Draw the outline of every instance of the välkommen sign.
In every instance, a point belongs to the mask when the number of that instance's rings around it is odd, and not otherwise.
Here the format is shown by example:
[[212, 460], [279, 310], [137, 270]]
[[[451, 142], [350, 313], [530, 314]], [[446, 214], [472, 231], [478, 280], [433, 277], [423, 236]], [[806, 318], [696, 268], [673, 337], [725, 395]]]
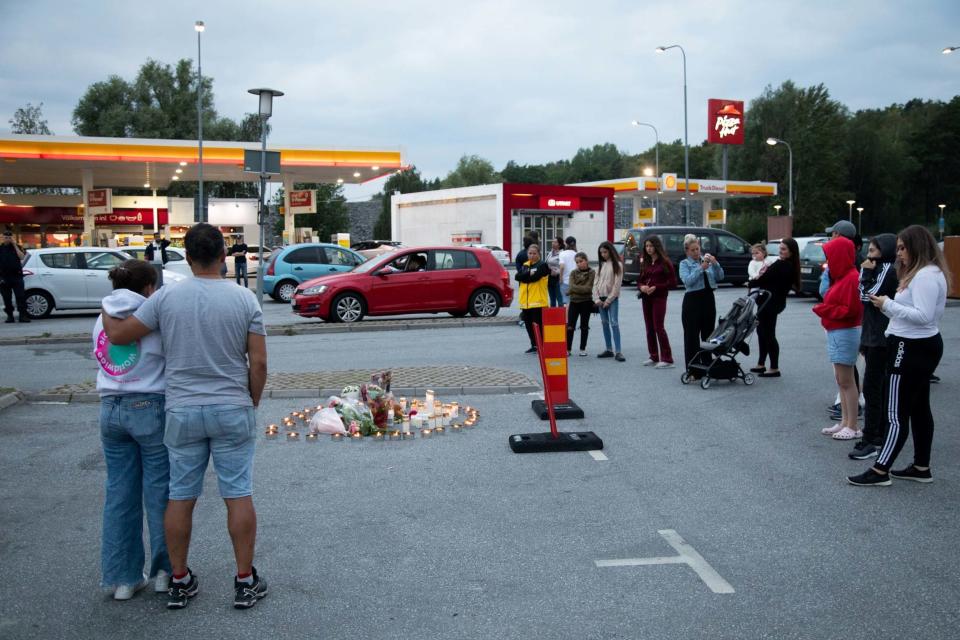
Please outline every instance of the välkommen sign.
[[735, 144], [740, 145], [744, 143], [744, 110], [743, 101], [716, 99], [708, 99], [708, 142], [715, 144]]

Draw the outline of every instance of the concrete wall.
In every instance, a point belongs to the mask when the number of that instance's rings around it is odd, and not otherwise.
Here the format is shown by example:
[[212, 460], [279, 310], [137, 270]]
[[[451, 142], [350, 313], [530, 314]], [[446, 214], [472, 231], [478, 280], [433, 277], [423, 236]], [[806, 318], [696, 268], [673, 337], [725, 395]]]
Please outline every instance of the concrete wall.
[[502, 185], [497, 184], [391, 196], [392, 238], [411, 246], [424, 245], [452, 245], [452, 236], [470, 231], [480, 231], [482, 243], [502, 244], [502, 211], [501, 207]]

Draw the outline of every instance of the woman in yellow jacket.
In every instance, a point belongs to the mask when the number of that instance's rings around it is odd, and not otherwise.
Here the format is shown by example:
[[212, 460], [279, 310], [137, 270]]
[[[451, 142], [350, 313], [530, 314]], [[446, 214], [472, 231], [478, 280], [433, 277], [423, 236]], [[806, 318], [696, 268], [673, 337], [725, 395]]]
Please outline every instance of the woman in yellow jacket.
[[549, 266], [541, 258], [540, 247], [536, 244], [531, 244], [527, 250], [527, 260], [517, 272], [515, 278], [519, 283], [519, 305], [531, 346], [525, 353], [536, 353], [537, 349], [533, 327], [534, 323], [540, 325], [542, 332], [542, 309], [549, 305], [548, 292], [548, 278], [550, 274]]

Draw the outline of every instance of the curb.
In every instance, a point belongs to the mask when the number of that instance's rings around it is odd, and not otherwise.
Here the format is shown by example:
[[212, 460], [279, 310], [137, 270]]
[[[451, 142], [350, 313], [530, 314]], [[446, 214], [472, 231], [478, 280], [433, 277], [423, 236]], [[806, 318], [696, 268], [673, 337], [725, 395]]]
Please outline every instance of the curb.
[[[331, 333], [355, 333], [412, 330], [458, 328], [482, 326], [511, 326], [517, 323], [517, 318], [502, 317], [490, 320], [461, 319], [413, 321], [404, 322], [392, 321], [370, 321], [353, 324], [326, 323], [283, 325], [267, 325], [268, 337], [307, 335]], [[91, 339], [89, 334], [66, 334], [58, 336], [33, 336], [0, 338], [0, 346], [10, 346], [37, 344], [65, 344], [88, 343]]]
[[0, 396], [0, 410], [2, 410], [19, 403], [25, 399], [26, 395], [19, 391], [14, 391]]
[[[100, 401], [99, 394], [94, 392], [74, 393], [46, 393], [26, 394], [17, 392], [0, 398], [0, 409], [10, 406], [2, 404], [7, 398], [19, 396], [19, 399], [15, 399], [9, 404], [15, 404], [23, 400], [32, 403], [94, 403]], [[516, 386], [502, 385], [500, 386], [473, 386], [433, 387], [434, 392], [445, 395], [517, 395], [540, 392], [541, 388], [535, 385], [522, 385]], [[293, 388], [265, 390], [262, 397], [273, 399], [324, 398], [340, 394], [341, 389]], [[425, 394], [427, 388], [395, 387], [391, 391], [397, 396], [417, 396]]]

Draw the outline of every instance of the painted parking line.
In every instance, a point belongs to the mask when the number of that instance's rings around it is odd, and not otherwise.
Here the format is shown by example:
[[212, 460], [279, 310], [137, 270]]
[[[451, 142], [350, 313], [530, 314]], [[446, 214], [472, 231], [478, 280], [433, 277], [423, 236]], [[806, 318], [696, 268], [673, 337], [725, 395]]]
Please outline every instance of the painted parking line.
[[590, 450], [588, 452], [592, 458], [596, 461], [607, 461], [608, 457], [601, 451], [597, 450]]
[[661, 530], [657, 532], [677, 551], [678, 555], [674, 556], [601, 560], [595, 560], [595, 566], [601, 567], [648, 566], [654, 565], [683, 564], [689, 566], [714, 593], [729, 594], [735, 593], [734, 588], [690, 545], [674, 530]]

